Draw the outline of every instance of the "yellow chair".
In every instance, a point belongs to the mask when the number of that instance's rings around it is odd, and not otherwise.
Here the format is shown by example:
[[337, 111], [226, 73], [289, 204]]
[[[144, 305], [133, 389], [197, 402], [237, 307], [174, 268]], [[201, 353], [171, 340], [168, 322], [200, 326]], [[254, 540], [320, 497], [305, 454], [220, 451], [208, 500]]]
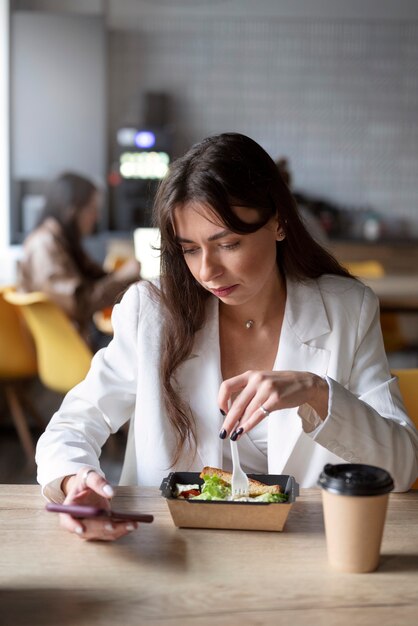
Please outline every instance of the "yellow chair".
[[341, 263], [350, 271], [350, 273], [359, 278], [382, 278], [385, 274], [385, 270], [383, 265], [379, 261], [373, 260], [367, 260], [365, 261], [355, 261], [345, 262]]
[[37, 376], [37, 364], [35, 346], [24, 321], [16, 308], [4, 299], [4, 292], [11, 287], [1, 287], [0, 288], [0, 383], [3, 389], [8, 407], [21, 444], [25, 452], [29, 466], [34, 467], [34, 445], [24, 408], [36, 420], [40, 428], [44, 429], [45, 424], [39, 414], [31, 404], [24, 390], [24, 384]]
[[12, 289], [7, 289], [4, 294], [5, 299], [21, 311], [34, 340], [36, 348], [39, 378], [45, 386], [59, 393], [65, 393], [82, 380], [89, 369], [92, 357], [92, 352], [68, 318], [56, 304], [49, 300], [47, 296], [41, 292], [20, 293]]
[[[392, 370], [392, 374], [398, 377], [399, 384], [401, 393], [404, 401], [405, 407], [409, 416], [418, 429], [418, 368], [412, 368], [410, 369], [396, 369]], [[412, 489], [418, 489], [418, 478], [412, 486]]]

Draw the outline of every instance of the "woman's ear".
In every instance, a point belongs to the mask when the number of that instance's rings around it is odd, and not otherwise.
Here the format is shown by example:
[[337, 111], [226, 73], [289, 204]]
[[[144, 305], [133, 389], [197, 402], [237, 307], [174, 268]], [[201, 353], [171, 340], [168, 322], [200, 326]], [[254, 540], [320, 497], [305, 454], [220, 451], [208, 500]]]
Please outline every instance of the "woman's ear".
[[282, 241], [285, 239], [285, 235], [286, 236], [282, 226], [281, 226], [280, 222], [278, 222], [276, 236], [276, 240], [278, 241]]

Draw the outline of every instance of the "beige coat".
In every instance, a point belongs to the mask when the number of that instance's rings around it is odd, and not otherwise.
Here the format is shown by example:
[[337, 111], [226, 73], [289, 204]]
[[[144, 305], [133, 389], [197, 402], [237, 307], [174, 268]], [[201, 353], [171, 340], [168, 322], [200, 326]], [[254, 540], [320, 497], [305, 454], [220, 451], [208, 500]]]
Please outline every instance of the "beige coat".
[[124, 291], [135, 279], [133, 277], [121, 279], [117, 273], [107, 273], [91, 259], [90, 266], [98, 277], [94, 279], [83, 275], [67, 249], [61, 234], [61, 228], [58, 222], [52, 218], [48, 218], [25, 239], [23, 250], [24, 254], [19, 266], [19, 285], [25, 292], [36, 291], [41, 291], [47, 294], [74, 322], [82, 334], [86, 335], [93, 313], [106, 307], [113, 306]]

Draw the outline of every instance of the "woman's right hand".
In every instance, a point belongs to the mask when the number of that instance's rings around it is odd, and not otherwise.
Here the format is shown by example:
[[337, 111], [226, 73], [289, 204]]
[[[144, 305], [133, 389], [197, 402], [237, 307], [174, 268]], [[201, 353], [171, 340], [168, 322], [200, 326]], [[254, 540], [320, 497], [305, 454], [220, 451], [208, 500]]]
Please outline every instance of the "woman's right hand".
[[[66, 496], [63, 504], [74, 504], [95, 506], [106, 509], [110, 509], [110, 501], [114, 494], [112, 487], [100, 474], [90, 468], [83, 468], [76, 474], [65, 478], [62, 483], [62, 488]], [[131, 522], [115, 522], [108, 518], [77, 519], [68, 514], [59, 513], [60, 525], [69, 532], [78, 534], [82, 539], [91, 540], [113, 541], [131, 532], [137, 528], [137, 523]]]

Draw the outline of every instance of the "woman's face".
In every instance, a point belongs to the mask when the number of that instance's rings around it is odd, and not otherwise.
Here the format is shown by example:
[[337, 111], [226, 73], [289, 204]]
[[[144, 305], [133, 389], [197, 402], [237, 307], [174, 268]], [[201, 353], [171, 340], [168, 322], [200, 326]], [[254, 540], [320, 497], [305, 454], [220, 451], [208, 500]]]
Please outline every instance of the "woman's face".
[[77, 223], [81, 236], [87, 236], [93, 233], [99, 218], [99, 203], [100, 197], [98, 191], [94, 191], [87, 204], [80, 208], [77, 214]]
[[[277, 218], [272, 218], [265, 226], [251, 234], [238, 234], [229, 230], [220, 220], [216, 222], [213, 212], [203, 205], [195, 203], [189, 203], [176, 209], [174, 215], [174, 226], [177, 239], [182, 249], [185, 261], [191, 273], [199, 284], [226, 304], [237, 305], [248, 303], [256, 299], [263, 290], [278, 281], [278, 269], [276, 259], [276, 242], [281, 229]], [[250, 223], [259, 220], [257, 210], [240, 207], [234, 207], [234, 211], [242, 219]]]

